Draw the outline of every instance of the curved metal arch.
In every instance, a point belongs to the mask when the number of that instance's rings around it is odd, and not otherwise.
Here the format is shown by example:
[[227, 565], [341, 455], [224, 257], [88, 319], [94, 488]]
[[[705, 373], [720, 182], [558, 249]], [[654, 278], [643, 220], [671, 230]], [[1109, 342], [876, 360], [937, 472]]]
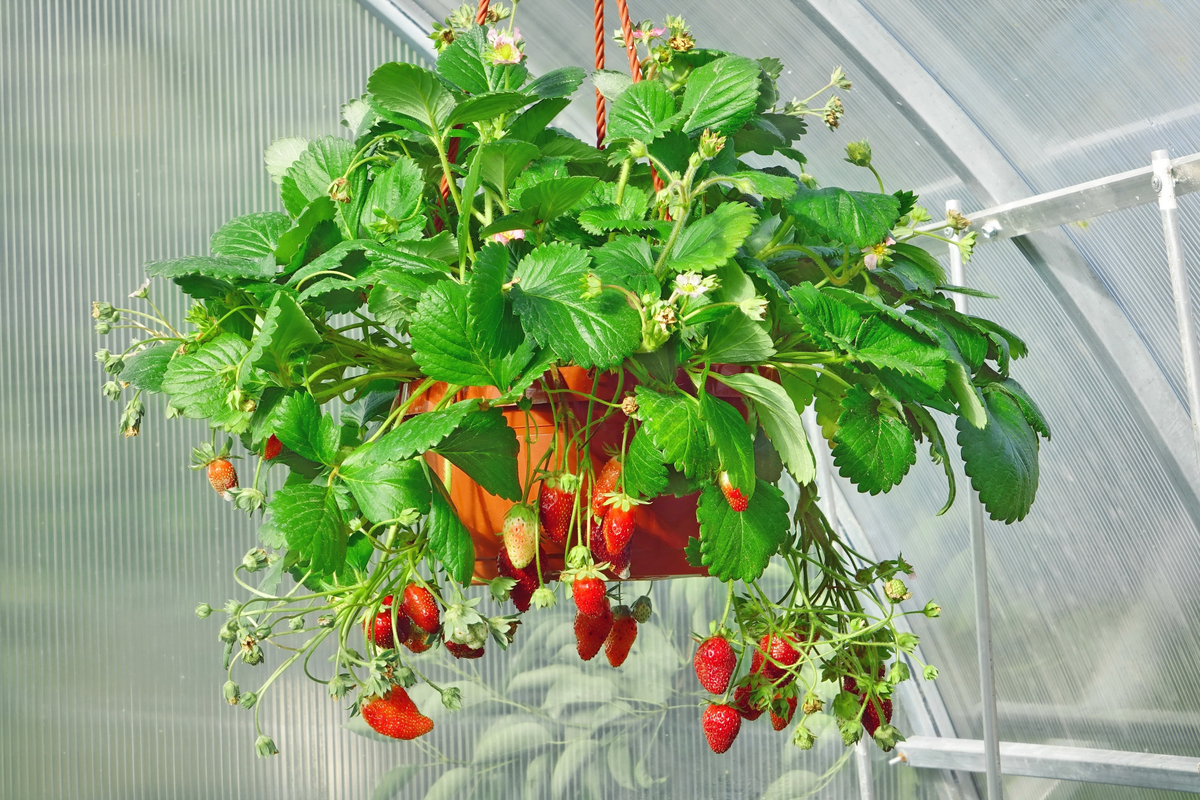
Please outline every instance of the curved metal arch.
[[[1100, 369], [1132, 413], [1135, 424], [1160, 464], [1196, 530], [1200, 531], [1200, 473], [1196, 472], [1189, 415], [1126, 314], [1069, 237], [1060, 228], [1016, 237], [1014, 241], [1078, 331], [1094, 344], [1091, 349]], [[818, 29], [841, 48], [855, 68], [893, 96], [898, 110], [980, 201], [995, 206], [1031, 196], [1031, 187], [992, 141], [956, 101], [876, 16], [857, 0], [792, 0], [793, 5]]]

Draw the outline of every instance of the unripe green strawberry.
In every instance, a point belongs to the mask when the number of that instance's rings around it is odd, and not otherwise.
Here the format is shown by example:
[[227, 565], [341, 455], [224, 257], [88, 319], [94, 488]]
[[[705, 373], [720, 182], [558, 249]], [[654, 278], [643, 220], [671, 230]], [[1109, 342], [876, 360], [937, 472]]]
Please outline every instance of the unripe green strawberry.
[[537, 516], [532, 508], [524, 504], [514, 504], [509, 510], [503, 521], [502, 533], [504, 544], [513, 567], [517, 569], [523, 569], [534, 559], [538, 542], [538, 525]]
[[652, 603], [648, 596], [644, 595], [637, 598], [631, 607], [632, 617], [640, 624], [647, 623], [652, 614]]
[[728, 705], [720, 704], [716, 704], [706, 707], [702, 717], [702, 727], [709, 745], [714, 753], [721, 754], [727, 752], [739, 733], [742, 718], [738, 711]]

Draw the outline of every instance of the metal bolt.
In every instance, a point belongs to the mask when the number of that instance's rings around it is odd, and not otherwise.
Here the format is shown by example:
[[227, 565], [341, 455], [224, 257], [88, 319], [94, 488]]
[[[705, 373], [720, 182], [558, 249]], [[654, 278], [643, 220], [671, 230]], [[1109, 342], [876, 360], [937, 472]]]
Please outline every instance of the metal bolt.
[[993, 237], [1002, 230], [1002, 226], [995, 220], [990, 220], [984, 224], [981, 231], [984, 238], [991, 238]]

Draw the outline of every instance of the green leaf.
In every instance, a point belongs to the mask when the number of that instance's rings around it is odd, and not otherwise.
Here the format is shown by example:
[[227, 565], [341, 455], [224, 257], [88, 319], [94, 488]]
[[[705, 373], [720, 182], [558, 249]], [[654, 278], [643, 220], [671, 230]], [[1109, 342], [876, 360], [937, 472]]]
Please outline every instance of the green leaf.
[[168, 278], [175, 279], [199, 275], [226, 281], [237, 281], [241, 279], [252, 279], [263, 280], [272, 278], [276, 271], [275, 258], [265, 258], [254, 261], [238, 258], [195, 256], [187, 256], [169, 260], [148, 262], [145, 266], [147, 274], [153, 278]]
[[410, 324], [410, 333], [415, 359], [427, 376], [435, 380], [467, 386], [495, 386], [506, 389], [513, 376], [492, 356], [495, 330], [481, 330], [472, 325], [468, 312], [468, 288], [454, 281], [444, 280], [431, 287], [418, 304]]
[[760, 66], [749, 59], [739, 56], [727, 55], [694, 70], [689, 77], [683, 99], [682, 110], [685, 116], [682, 131], [690, 136], [710, 128], [714, 133], [733, 134], [753, 115], [758, 98]]
[[636, 236], [619, 235], [599, 248], [591, 251], [596, 271], [606, 283], [622, 286], [640, 295], [652, 292], [656, 294], [660, 291], [659, 282], [654, 275], [654, 256], [648, 244], [643, 238]]
[[450, 83], [471, 94], [483, 94], [495, 88], [493, 81], [494, 67], [485, 60], [485, 54], [489, 48], [486, 39], [486, 32], [483, 27], [475, 26], [457, 36], [451, 45], [439, 54], [437, 61], [437, 73]]
[[728, 472], [731, 484], [749, 498], [755, 489], [755, 480], [753, 438], [745, 420], [733, 406], [708, 392], [700, 396], [700, 417], [704, 421], [710, 441], [717, 453], [720, 468]]
[[788, 503], [779, 489], [759, 479], [748, 507], [742, 512], [734, 512], [716, 485], [705, 486], [697, 506], [697, 518], [700, 524], [700, 540], [701, 562], [713, 576], [722, 581], [737, 580], [752, 581], [760, 577], [770, 560], [788, 536]]
[[377, 458], [374, 453], [375, 444], [369, 444], [361, 447], [339, 467], [339, 475], [347, 485], [365, 516], [373, 522], [397, 519], [406, 509], [414, 509], [423, 514], [429, 512], [431, 500], [430, 484], [421, 461], [414, 459], [396, 461]]
[[765, 323], [752, 320], [741, 312], [735, 309], [711, 325], [708, 332], [708, 348], [703, 355], [712, 364], [749, 364], [762, 362], [774, 355], [775, 349]]
[[567, 97], [576, 91], [586, 77], [586, 71], [576, 66], [568, 66], [555, 69], [533, 80], [524, 90], [541, 98], [554, 98]]
[[715, 269], [732, 257], [757, 222], [757, 215], [747, 204], [739, 203], [722, 203], [710, 214], [692, 223], [683, 229], [669, 257], [669, 266], [677, 272]]
[[893, 251], [892, 262], [889, 268], [893, 271], [901, 271], [898, 267], [903, 266], [914, 272], [918, 272], [922, 274], [925, 280], [933, 284], [928, 293], [932, 293], [932, 288], [945, 283], [946, 279], [946, 274], [940, 263], [927, 251], [917, 246], [905, 243], [897, 243], [889, 246]]
[[300, 137], [283, 137], [273, 141], [264, 152], [264, 162], [266, 170], [274, 183], [280, 184], [286, 172], [307, 147], [309, 141]]
[[419, 123], [426, 133], [437, 136], [446, 125], [447, 119], [455, 107], [455, 99], [441, 84], [433, 73], [416, 65], [396, 62], [391, 62], [378, 67], [368, 79], [367, 89], [376, 103], [387, 110], [412, 119]]
[[176, 348], [170, 345], [162, 344], [141, 349], [125, 359], [125, 364], [119, 376], [121, 381], [127, 382], [136, 389], [157, 393], [162, 392], [164, 377]]
[[958, 415], [976, 428], [981, 429], [986, 425], [987, 417], [980, 391], [972, 382], [970, 371], [956, 351], [949, 351], [951, 358], [947, 363], [947, 381], [958, 404]]
[[516, 457], [519, 447], [515, 433], [498, 407], [486, 410], [467, 415], [459, 426], [432, 449], [458, 467], [489, 493], [514, 501], [520, 500], [522, 488], [518, 478]]
[[477, 147], [472, 154], [469, 168], [462, 189], [462, 212], [459, 217], [457, 232], [458, 248], [458, 260], [460, 265], [464, 265], [467, 259], [468, 247], [471, 241], [470, 232], [470, 224], [477, 194], [482, 180], [481, 171], [480, 151]]
[[414, 415], [378, 440], [375, 445], [375, 457], [386, 460], [404, 460], [423, 453], [437, 445], [454, 431], [468, 414], [477, 410], [480, 400], [472, 399], [452, 404], [444, 409]]
[[857, 359], [881, 367], [895, 370], [905, 375], [918, 376], [936, 392], [945, 384], [947, 352], [914, 336], [902, 325], [887, 318], [872, 317], [864, 323], [857, 336], [853, 355]]
[[489, 120], [508, 114], [532, 103], [536, 98], [531, 95], [518, 92], [492, 92], [471, 97], [459, 103], [450, 114], [445, 124], [451, 126]]
[[607, 368], [619, 363], [639, 345], [641, 340], [641, 322], [637, 311], [630, 307], [625, 297], [615, 290], [605, 290], [598, 298], [582, 299], [583, 278], [591, 264], [587, 253], [572, 245], [557, 243], [538, 247], [520, 261], [514, 277], [516, 283], [512, 291], [514, 306], [526, 331], [543, 347], [550, 347], [561, 356], [583, 367]]
[[706, 477], [717, 467], [717, 456], [711, 447], [705, 426], [700, 418], [699, 403], [695, 397], [682, 393], [663, 394], [639, 385], [636, 390], [640, 418], [644, 421], [642, 431], [648, 433], [655, 447], [662, 452], [666, 462], [673, 465], [689, 478]]
[[512, 311], [504, 285], [507, 281], [510, 261], [508, 247], [493, 242], [480, 250], [468, 281], [468, 317], [473, 330], [491, 332], [484, 340], [491, 345], [490, 354], [494, 357], [503, 357], [513, 351], [523, 338], [519, 323]]
[[586, 195], [596, 183], [596, 178], [585, 176], [550, 178], [539, 182], [524, 190], [521, 194], [519, 200], [522, 209], [533, 212], [536, 219], [545, 222], [550, 222], [567, 211]]
[[540, 153], [537, 147], [527, 142], [511, 139], [503, 139], [480, 146], [481, 174], [483, 182], [503, 195], [530, 162], [539, 157]]
[[622, 475], [624, 482], [624, 490], [630, 495], [647, 499], [658, 496], [667, 488], [668, 474], [664, 463], [665, 457], [653, 444], [648, 433], [640, 429], [634, 436], [630, 444], [624, 460]]
[[842, 402], [842, 412], [838, 420], [838, 430], [833, 436], [835, 446], [832, 452], [835, 465], [839, 467], [840, 474], [858, 486], [859, 490], [873, 495], [888, 491], [901, 480], [915, 462], [916, 454], [912, 435], [905, 424], [898, 419], [881, 411], [880, 402], [866, 391], [856, 386], [851, 386]]
[[296, 301], [283, 291], [279, 291], [273, 299], [262, 321], [259, 332], [249, 352], [247, 361], [254, 366], [284, 375], [290, 374], [291, 366], [288, 359], [296, 349], [319, 344], [322, 339]]
[[797, 315], [805, 331], [812, 335], [818, 345], [825, 348], [837, 347], [843, 349], [852, 348], [863, 319], [854, 311], [844, 304], [823, 294], [810, 283], [805, 282], [792, 288], [789, 295], [795, 304]]
[[248, 351], [248, 345], [242, 338], [232, 334], [222, 334], [193, 353], [175, 357], [168, 365], [161, 384], [162, 391], [171, 396], [171, 404], [183, 411], [184, 416], [194, 419], [208, 419], [211, 427], [222, 427], [233, 433], [241, 433], [248, 425], [249, 415], [239, 410], [233, 410], [225, 402], [226, 396], [235, 385], [236, 369]]
[[[631, 214], [628, 209], [612, 204], [601, 204], [589, 208], [581, 212], [578, 219], [581, 227], [589, 233], [598, 236], [614, 231], [633, 232], [657, 231], [659, 221], [642, 220], [642, 214]], [[627, 196], [631, 195], [636, 187], [628, 187]]]
[[1018, 359], [1024, 357], [1028, 354], [1028, 348], [1025, 342], [1015, 334], [991, 320], [973, 316], [968, 318], [972, 324], [985, 333], [994, 333], [1007, 341], [1012, 359]]
[[634, 139], [648, 144], [671, 128], [679, 119], [674, 98], [663, 83], [654, 80], [640, 82], [630, 87], [613, 103], [608, 122], [608, 136], [613, 139]]
[[802, 486], [814, 480], [816, 472], [814, 457], [799, 413], [800, 409], [783, 387], [755, 373], [748, 372], [718, 377], [722, 382], [741, 393], [755, 407], [759, 422], [794, 479]]
[[561, 112], [570, 105], [570, 100], [566, 98], [550, 98], [538, 102], [525, 111], [512, 122], [508, 129], [507, 136], [514, 139], [530, 142], [545, 130], [550, 123]]
[[1009, 523], [1023, 519], [1034, 502], [1039, 476], [1037, 435], [1027, 422], [1020, 406], [1008, 393], [990, 390], [985, 396], [987, 423], [983, 429], [974, 428], [963, 418], [957, 419], [958, 441], [964, 461], [964, 470], [992, 519]]
[[590, 76], [594, 85], [604, 98], [614, 103], [623, 93], [634, 85], [631, 77], [624, 72], [612, 70], [595, 70]]
[[274, 254], [281, 235], [291, 227], [291, 220], [287, 215], [277, 212], [266, 212], [240, 216], [224, 224], [210, 238], [210, 250], [218, 256], [256, 260]]
[[281, 184], [281, 195], [286, 209], [291, 216], [298, 217], [310, 202], [322, 197], [328, 197], [330, 185], [334, 179], [342, 176], [350, 166], [354, 153], [353, 143], [345, 139], [331, 136], [326, 136], [310, 142], [306, 149], [289, 168]]
[[309, 203], [299, 215], [294, 226], [280, 236], [275, 255], [277, 261], [284, 265], [284, 272], [292, 273], [306, 261], [310, 261], [318, 254], [324, 251], [323, 243], [326, 236], [333, 234], [335, 245], [339, 238], [335, 224], [331, 224], [337, 214], [334, 202], [327, 196], [322, 196]]
[[272, 517], [270, 524], [272, 528], [283, 533], [289, 550], [310, 562], [310, 566], [316, 576], [329, 576], [341, 570], [346, 558], [347, 532], [334, 490], [323, 484], [297, 483], [286, 485], [275, 493], [268, 507]]
[[713, 176], [713, 180], [733, 185], [740, 191], [746, 194], [757, 194], [770, 199], [790, 199], [794, 194], [799, 183], [794, 177], [776, 175], [754, 170], [747, 170], [721, 176]]
[[318, 404], [311, 394], [302, 391], [291, 393], [283, 398], [274, 412], [268, 427], [285, 446], [302, 457], [311, 461], [331, 465], [335, 460], [340, 444], [340, 437], [335, 422], [330, 414], [322, 415]]
[[441, 562], [448, 575], [462, 585], [470, 584], [475, 564], [475, 552], [471, 535], [461, 521], [443, 485], [437, 476], [433, 476], [432, 503], [425, 527], [431, 553]]
[[843, 242], [855, 247], [863, 248], [881, 243], [897, 220], [899, 201], [894, 195], [849, 191], [835, 187], [813, 190], [801, 185], [785, 207], [804, 225], [830, 240]]
[[945, 513], [953, 505], [956, 494], [956, 480], [953, 467], [950, 460], [947, 447], [941, 432], [931, 414], [922, 406], [914, 404], [909, 404], [905, 407], [914, 417], [929, 442], [930, 457], [933, 462], [942, 466], [948, 482], [948, 497], [942, 508], [936, 513], [940, 516]]
[[401, 155], [392, 166], [376, 175], [361, 210], [359, 224], [365, 229], [382, 219], [375, 213], [376, 209], [399, 223], [400, 230], [392, 235], [397, 238], [419, 238], [426, 223], [425, 215], [420, 213], [425, 182], [424, 175], [416, 162]]
[[[1037, 432], [1048, 440], [1052, 439], [1049, 426], [1044, 416], [1032, 398], [1018, 382], [1011, 378], [1006, 378], [1003, 382], [996, 384], [989, 384], [988, 389], [996, 388], [1003, 391], [1007, 394], [1017, 403], [1030, 426]], [[128, 380], [129, 368], [129, 362], [120, 375], [123, 380]]]

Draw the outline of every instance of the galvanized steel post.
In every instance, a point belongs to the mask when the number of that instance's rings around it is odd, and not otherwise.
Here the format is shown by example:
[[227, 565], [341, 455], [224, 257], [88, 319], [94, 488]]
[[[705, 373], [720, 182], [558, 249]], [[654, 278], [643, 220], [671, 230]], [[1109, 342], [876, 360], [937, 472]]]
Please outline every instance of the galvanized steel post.
[[[988, 800], [1002, 800], [999, 740], [991, 640], [990, 611], [983, 507], [975, 492], [971, 489], [969, 506], [970, 532], [973, 557], [977, 634], [987, 793]], [[965, 270], [960, 251], [952, 244], [949, 249], [952, 284], [966, 286]], [[967, 313], [968, 303], [966, 295], [955, 295], [956, 309], [962, 313]], [[958, 200], [947, 200], [946, 210], [960, 211]]]
[[1152, 152], [1153, 187], [1157, 193], [1173, 293], [1187, 388], [1188, 409], [1197, 450], [1197, 458], [1200, 463], [1200, 353], [1197, 349], [1191, 309], [1187, 274], [1182, 245], [1175, 188], [1175, 182], [1168, 151], [1157, 150]]

